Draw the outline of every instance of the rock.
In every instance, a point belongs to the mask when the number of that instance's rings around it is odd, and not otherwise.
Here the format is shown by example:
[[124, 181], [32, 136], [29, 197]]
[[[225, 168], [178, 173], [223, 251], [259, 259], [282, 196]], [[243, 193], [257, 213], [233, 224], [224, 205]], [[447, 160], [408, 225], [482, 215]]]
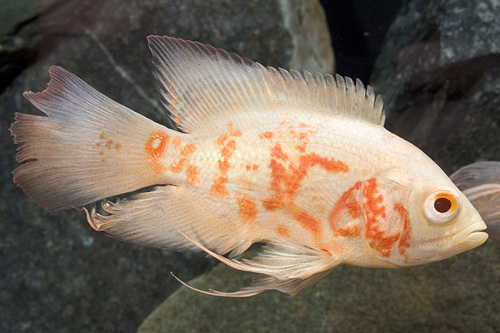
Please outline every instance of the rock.
[[388, 125], [394, 132], [415, 143], [438, 162], [448, 173], [460, 167], [478, 160], [499, 159], [500, 149], [498, 145], [498, 127], [500, 123], [499, 103], [500, 69], [500, 6], [492, 1], [442, 0], [429, 2], [418, 0], [409, 2], [401, 11], [388, 33], [387, 40], [377, 61], [371, 82], [377, 92], [384, 96], [386, 110], [389, 114]]
[[[17, 164], [14, 159], [15, 149], [8, 131], [15, 112], [38, 113], [22, 96], [23, 90], [41, 91], [48, 83], [48, 66], [59, 65], [71, 71], [111, 98], [157, 121], [166, 123], [167, 119], [158, 102], [151, 69], [151, 58], [146, 42], [146, 36], [152, 34], [167, 35], [205, 42], [251, 58], [267, 65], [301, 68], [304, 63], [309, 70], [333, 71], [333, 58], [324, 17], [317, 1], [272, 1], [132, 0], [35, 2], [41, 6], [35, 7], [22, 2], [29, 10], [22, 16], [13, 9], [19, 0], [8, 1], [7, 7], [18, 20], [4, 21], [0, 33], [4, 60], [8, 58], [8, 68], [16, 68], [0, 96], [1, 114], [0, 122], [1, 134], [0, 183], [1, 187], [0, 214], [2, 222], [0, 249], [2, 256], [0, 331], [134, 331], [146, 316], [163, 300], [180, 286], [170, 275], [171, 270], [186, 281], [210, 268], [211, 264], [203, 255], [170, 253], [137, 247], [111, 240], [103, 234], [92, 231], [81, 212], [73, 211], [52, 212], [38, 208], [12, 182], [11, 172]], [[7, 76], [1, 67], [2, 82]]]

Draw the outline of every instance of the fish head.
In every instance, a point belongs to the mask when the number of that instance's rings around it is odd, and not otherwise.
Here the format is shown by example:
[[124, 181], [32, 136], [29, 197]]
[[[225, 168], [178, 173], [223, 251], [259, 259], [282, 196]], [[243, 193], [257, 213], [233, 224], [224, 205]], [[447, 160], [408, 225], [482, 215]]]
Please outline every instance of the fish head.
[[384, 258], [388, 264], [396, 266], [412, 266], [445, 259], [479, 246], [487, 240], [486, 225], [478, 212], [466, 196], [457, 188], [446, 174], [431, 160], [426, 156], [421, 163], [416, 163], [400, 172], [403, 176], [396, 180], [401, 189], [399, 199], [405, 211], [398, 210], [395, 204], [392, 213], [388, 214], [389, 223], [398, 223], [407, 226], [407, 233], [402, 227], [399, 237], [399, 252], [392, 250], [389, 256]]

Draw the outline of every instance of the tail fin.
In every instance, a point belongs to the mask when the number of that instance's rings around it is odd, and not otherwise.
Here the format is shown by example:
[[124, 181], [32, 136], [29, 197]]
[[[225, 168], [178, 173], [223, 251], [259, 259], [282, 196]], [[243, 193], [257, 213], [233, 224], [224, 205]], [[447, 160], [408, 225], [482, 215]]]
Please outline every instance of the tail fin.
[[14, 181], [34, 202], [43, 207], [54, 209], [77, 207], [111, 196], [132, 191], [162, 182], [155, 170], [147, 167], [145, 145], [152, 134], [158, 131], [168, 132], [172, 131], [113, 101], [94, 89], [74, 75], [59, 67], [50, 67], [51, 80], [47, 89], [39, 93], [27, 92], [23, 95], [47, 116], [41, 116], [16, 113], [15, 121], [10, 128], [16, 144], [22, 143], [15, 158], [22, 164], [13, 171]]

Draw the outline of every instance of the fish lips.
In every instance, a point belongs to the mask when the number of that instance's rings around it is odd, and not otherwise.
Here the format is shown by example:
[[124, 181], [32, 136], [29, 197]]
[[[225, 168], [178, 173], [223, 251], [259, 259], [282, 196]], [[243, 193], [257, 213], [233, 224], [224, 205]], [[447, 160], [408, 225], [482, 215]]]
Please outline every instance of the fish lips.
[[487, 227], [483, 220], [481, 220], [471, 224], [470, 226], [463, 230], [453, 236], [453, 242], [460, 244], [467, 250], [474, 248], [481, 245], [488, 239], [488, 235], [485, 231]]

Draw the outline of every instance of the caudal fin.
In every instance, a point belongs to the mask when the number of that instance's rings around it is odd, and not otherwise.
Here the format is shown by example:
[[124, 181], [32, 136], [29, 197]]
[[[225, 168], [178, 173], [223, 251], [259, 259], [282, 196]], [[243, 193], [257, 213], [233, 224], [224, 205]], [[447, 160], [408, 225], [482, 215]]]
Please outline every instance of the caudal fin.
[[15, 144], [22, 144], [18, 149], [16, 159], [22, 164], [13, 171], [14, 181], [34, 202], [43, 207], [54, 209], [77, 207], [111, 196], [132, 191], [164, 181], [154, 169], [148, 166], [148, 156], [144, 145], [157, 133], [171, 133], [172, 131], [113, 101], [97, 91], [76, 76], [59, 67], [50, 67], [51, 80], [47, 89], [39, 93], [27, 92], [23, 95], [47, 116], [41, 116], [16, 113], [15, 121], [10, 128]]

